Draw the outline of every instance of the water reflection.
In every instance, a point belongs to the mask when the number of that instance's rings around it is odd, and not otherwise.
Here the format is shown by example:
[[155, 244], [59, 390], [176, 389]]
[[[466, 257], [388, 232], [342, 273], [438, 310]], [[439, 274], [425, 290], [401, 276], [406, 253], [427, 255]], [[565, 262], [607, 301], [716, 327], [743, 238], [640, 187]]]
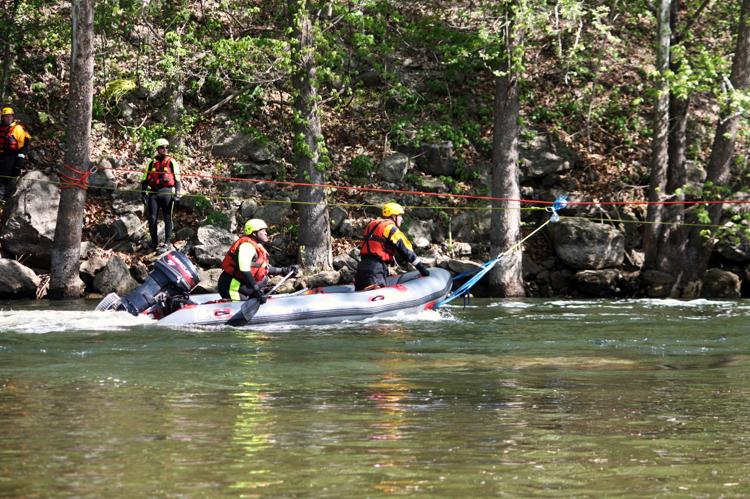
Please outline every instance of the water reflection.
[[[259, 382], [255, 378], [262, 370], [261, 365], [274, 362], [275, 354], [270, 351], [257, 349], [254, 353], [243, 356], [241, 363], [242, 369], [246, 374], [233, 394], [237, 410], [233, 427], [232, 444], [241, 450], [243, 467], [248, 469], [248, 475], [230, 485], [233, 489], [244, 490], [268, 487], [282, 482], [268, 478], [271, 473], [270, 466], [264, 466], [264, 460], [259, 458], [260, 453], [274, 444], [273, 423], [269, 401], [271, 397], [267, 384]], [[261, 342], [270, 341], [269, 336], [252, 332], [242, 332], [238, 336], [250, 345], [257, 345]]]

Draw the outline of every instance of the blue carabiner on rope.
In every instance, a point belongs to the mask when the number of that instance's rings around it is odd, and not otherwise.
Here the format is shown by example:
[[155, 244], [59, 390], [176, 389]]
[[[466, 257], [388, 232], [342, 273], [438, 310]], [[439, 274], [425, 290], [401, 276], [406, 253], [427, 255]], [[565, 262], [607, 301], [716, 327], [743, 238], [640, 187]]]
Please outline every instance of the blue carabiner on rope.
[[568, 195], [559, 195], [554, 201], [551, 207], [549, 207], [545, 210], [552, 212], [552, 214], [550, 218], [550, 222], [554, 223], [560, 220], [558, 212], [566, 207], [568, 203]]

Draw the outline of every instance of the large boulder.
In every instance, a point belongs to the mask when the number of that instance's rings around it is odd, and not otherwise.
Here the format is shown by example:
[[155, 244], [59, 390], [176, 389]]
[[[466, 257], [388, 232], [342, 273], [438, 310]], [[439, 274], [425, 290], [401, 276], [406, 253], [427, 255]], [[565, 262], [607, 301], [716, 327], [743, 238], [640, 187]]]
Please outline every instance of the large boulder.
[[487, 242], [491, 222], [489, 209], [481, 210], [468, 210], [461, 213], [452, 218], [451, 223], [451, 228], [454, 240], [472, 243]]
[[269, 225], [277, 225], [283, 223], [291, 210], [291, 200], [287, 197], [282, 199], [270, 201], [266, 201], [266, 204], [261, 205], [254, 214], [254, 218], [259, 218], [265, 221]]
[[542, 133], [536, 133], [532, 138], [521, 143], [519, 154], [520, 158], [520, 167], [524, 182], [564, 173], [571, 169], [574, 165], [580, 161], [578, 155], [564, 144], [560, 142], [550, 135]]
[[268, 146], [252, 136], [242, 132], [231, 133], [225, 133], [225, 129], [221, 130], [217, 129], [214, 133], [214, 138], [211, 146], [211, 150], [214, 156], [222, 158], [229, 158], [246, 159], [259, 164], [272, 162], [274, 158]]
[[211, 267], [218, 267], [232, 244], [237, 238], [235, 235], [228, 231], [219, 227], [209, 225], [199, 227], [196, 236], [198, 243], [193, 248], [193, 252], [198, 262], [203, 265]]
[[740, 278], [734, 273], [717, 268], [711, 268], [706, 271], [702, 279], [702, 296], [706, 298], [740, 298], [741, 294], [740, 292], [741, 282]]
[[380, 169], [381, 175], [386, 182], [401, 183], [407, 171], [412, 167], [410, 157], [404, 153], [397, 152], [384, 156]]
[[437, 176], [453, 176], [456, 172], [456, 163], [452, 141], [442, 141], [444, 142], [426, 143], [421, 146], [421, 153], [417, 156], [416, 161], [419, 168], [430, 175]]
[[6, 206], [6, 221], [0, 230], [0, 243], [5, 253], [12, 255], [29, 255], [28, 263], [48, 269], [51, 256], [52, 247], [57, 219], [57, 210], [60, 198], [60, 192], [57, 186], [58, 178], [54, 175], [47, 175], [38, 171], [32, 171], [22, 177], [18, 182], [15, 194]]
[[434, 222], [432, 221], [412, 220], [406, 229], [406, 233], [415, 248], [422, 249], [430, 247], [432, 240], [432, 234], [434, 227]]
[[579, 219], [565, 219], [550, 225], [550, 231], [555, 252], [560, 259], [572, 268], [583, 270], [596, 270], [617, 267], [622, 264], [624, 257], [624, 235], [612, 226]]
[[40, 282], [39, 277], [30, 268], [26, 267], [14, 259], [0, 259], [0, 298], [35, 298], [37, 288]]
[[121, 256], [115, 254], [107, 263], [101, 271], [97, 273], [94, 279], [93, 286], [96, 291], [104, 295], [114, 292], [121, 296], [126, 295], [138, 286], [138, 282], [131, 276], [129, 266]]

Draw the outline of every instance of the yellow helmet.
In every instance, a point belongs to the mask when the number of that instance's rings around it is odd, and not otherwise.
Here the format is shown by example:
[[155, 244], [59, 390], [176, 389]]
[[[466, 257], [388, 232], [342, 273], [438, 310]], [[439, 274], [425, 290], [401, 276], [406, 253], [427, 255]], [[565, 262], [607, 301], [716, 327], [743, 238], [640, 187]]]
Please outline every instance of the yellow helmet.
[[259, 219], [250, 219], [245, 223], [244, 228], [244, 233], [247, 235], [251, 235], [255, 232], [259, 231], [263, 229], [267, 229], [267, 224], [263, 220]]
[[167, 139], [163, 138], [159, 138], [154, 142], [155, 147], [164, 147], [169, 146], [169, 143]]
[[383, 205], [382, 215], [385, 217], [390, 217], [396, 215], [402, 215], [405, 213], [404, 208], [399, 204], [394, 202], [390, 202]]
[[3, 115], [11, 115], [15, 114], [13, 109], [10, 107], [3, 107], [1, 113]]

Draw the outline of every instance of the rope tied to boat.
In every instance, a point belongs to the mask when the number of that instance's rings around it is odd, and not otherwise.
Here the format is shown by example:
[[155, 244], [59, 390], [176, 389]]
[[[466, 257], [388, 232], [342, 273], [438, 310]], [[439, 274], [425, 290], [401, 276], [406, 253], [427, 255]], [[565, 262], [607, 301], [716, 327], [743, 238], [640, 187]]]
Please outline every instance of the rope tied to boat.
[[559, 195], [551, 206], [546, 208], [546, 211], [551, 212], [551, 217], [529, 234], [493, 259], [486, 262], [478, 269], [472, 272], [459, 275], [455, 279], [472, 273], [476, 274], [448, 296], [436, 304], [432, 309], [437, 309], [445, 305], [460, 296], [464, 296], [464, 307], [467, 303], [468, 291], [480, 280], [504, 257], [515, 251], [519, 248], [529, 239], [549, 224], [554, 223], [560, 220], [558, 212], [566, 207], [568, 203], [568, 199], [567, 195]]

